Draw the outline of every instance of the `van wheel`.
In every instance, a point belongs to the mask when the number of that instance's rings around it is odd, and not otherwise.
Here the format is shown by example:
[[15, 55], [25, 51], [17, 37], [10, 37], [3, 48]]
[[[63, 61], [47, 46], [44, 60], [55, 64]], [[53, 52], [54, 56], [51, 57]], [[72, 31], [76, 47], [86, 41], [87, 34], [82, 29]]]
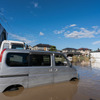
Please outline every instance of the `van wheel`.
[[69, 81], [77, 81], [78, 79], [77, 78], [73, 78]]
[[25, 87], [21, 86], [17, 85], [18, 86], [14, 85], [12, 86], [10, 86], [4, 90], [3, 94], [8, 97], [14, 97], [19, 95], [23, 92], [24, 88]]
[[13, 87], [8, 90], [9, 91], [14, 91], [20, 89], [17, 87]]
[[19, 87], [24, 87], [20, 85], [13, 85], [8, 87], [2, 92], [10, 91], [14, 91], [19, 90]]

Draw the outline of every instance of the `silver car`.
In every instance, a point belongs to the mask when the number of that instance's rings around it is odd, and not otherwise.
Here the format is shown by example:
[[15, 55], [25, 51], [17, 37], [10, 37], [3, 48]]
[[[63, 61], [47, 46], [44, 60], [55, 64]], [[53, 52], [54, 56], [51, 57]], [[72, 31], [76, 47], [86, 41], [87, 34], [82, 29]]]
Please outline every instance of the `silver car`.
[[14, 50], [8, 49], [10, 50], [5, 49], [1, 52], [0, 61], [0, 92], [3, 92], [9, 90], [15, 90], [19, 88], [17, 87], [23, 86], [21, 87], [28, 88], [44, 84], [53, 83], [61, 82], [66, 81], [68, 81], [74, 79], [78, 79], [78, 75], [76, 69], [73, 67], [72, 67], [70, 63], [67, 59], [62, 53], [52, 52], [39, 51], [21, 50]]

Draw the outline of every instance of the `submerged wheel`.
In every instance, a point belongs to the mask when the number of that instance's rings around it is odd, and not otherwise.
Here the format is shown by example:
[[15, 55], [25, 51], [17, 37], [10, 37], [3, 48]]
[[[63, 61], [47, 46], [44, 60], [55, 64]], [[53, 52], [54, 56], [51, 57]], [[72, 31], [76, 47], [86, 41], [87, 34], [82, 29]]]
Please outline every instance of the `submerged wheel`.
[[13, 85], [8, 87], [2, 92], [10, 91], [14, 91], [19, 90], [19, 87], [24, 87], [20, 85]]
[[77, 78], [73, 78], [69, 81], [77, 81], [78, 79]]

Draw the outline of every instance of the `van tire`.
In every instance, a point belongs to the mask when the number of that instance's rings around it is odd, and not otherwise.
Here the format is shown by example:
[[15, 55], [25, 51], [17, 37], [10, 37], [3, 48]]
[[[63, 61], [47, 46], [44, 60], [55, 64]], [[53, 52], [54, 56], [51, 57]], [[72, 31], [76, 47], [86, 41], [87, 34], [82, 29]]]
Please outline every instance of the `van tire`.
[[14, 91], [19, 90], [19, 87], [24, 87], [21, 85], [10, 85], [12, 86], [8, 86], [3, 92], [10, 91]]
[[70, 80], [71, 81], [75, 81], [79, 79], [75, 77]]

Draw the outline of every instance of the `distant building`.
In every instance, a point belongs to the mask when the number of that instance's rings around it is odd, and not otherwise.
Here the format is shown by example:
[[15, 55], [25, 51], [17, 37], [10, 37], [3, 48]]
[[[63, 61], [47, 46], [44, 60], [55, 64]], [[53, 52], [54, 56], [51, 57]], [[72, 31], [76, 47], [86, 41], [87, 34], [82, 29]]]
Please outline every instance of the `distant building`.
[[65, 48], [63, 49], [62, 50], [63, 53], [72, 52], [76, 52], [78, 50], [74, 48]]
[[79, 47], [78, 52], [82, 53], [82, 55], [89, 56], [89, 55], [91, 51], [91, 49], [85, 48], [80, 48]]
[[36, 45], [31, 49], [34, 50], [38, 50], [45, 51], [49, 51], [51, 46], [53, 45], [45, 44], [38, 44]]
[[100, 62], [100, 52], [96, 52], [98, 51], [94, 52], [91, 52], [90, 55], [90, 60], [92, 63], [99, 62]]
[[78, 50], [74, 48], [65, 48], [62, 50], [62, 54], [63, 53], [67, 56], [71, 56], [78, 55], [76, 56], [81, 55], [83, 55], [79, 52], [78, 51]]
[[30, 50], [32, 50], [32, 46], [29, 45], [28, 48]]
[[65, 48], [61, 51], [66, 55], [69, 56], [78, 55], [82, 55], [89, 56], [89, 55], [91, 51], [91, 49], [85, 48], [81, 48], [77, 49], [73, 48]]
[[100, 52], [100, 51], [99, 47], [98, 49], [93, 52]]

